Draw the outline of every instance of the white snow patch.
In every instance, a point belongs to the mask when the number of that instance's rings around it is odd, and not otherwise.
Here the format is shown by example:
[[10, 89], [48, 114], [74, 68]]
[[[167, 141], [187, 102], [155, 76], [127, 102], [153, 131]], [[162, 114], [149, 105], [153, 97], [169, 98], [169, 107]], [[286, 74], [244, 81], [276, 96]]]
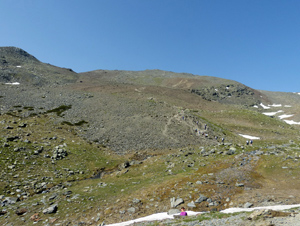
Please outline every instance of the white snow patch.
[[16, 66], [17, 68], [21, 68], [21, 66]]
[[290, 105], [284, 105], [284, 107], [293, 107]]
[[218, 91], [218, 89], [215, 89], [215, 91]]
[[283, 105], [279, 104], [271, 104], [273, 105], [269, 105], [267, 106], [274, 107], [281, 107]]
[[258, 207], [248, 208], [229, 208], [221, 211], [219, 212], [226, 213], [231, 213], [242, 212], [247, 211], [248, 212], [256, 210], [263, 209], [278, 210], [282, 210], [289, 209], [293, 208], [300, 207], [300, 204], [295, 204], [293, 205], [285, 205], [269, 206]]
[[280, 110], [276, 112], [267, 112], [261, 113], [268, 116], [272, 116], [278, 113], [280, 113], [284, 111]]
[[273, 105], [268, 104], [268, 106], [273, 107], [282, 107], [282, 105], [280, 104], [271, 104]]
[[260, 139], [260, 137], [250, 136], [252, 135], [248, 135], [238, 134], [241, 136], [248, 139], [254, 139], [252, 140], [256, 139]]
[[293, 114], [289, 115], [284, 114], [284, 115], [277, 116], [281, 119], [288, 118], [293, 116]]
[[[133, 220], [128, 221], [119, 223], [111, 224], [107, 225], [110, 226], [124, 226], [132, 224], [139, 222], [150, 221], [154, 221], [168, 219], [172, 219], [174, 218], [173, 215], [168, 215], [167, 212], [162, 212], [164, 213], [158, 213], [154, 214], [144, 217]], [[186, 211], [189, 217], [190, 216], [195, 215], [203, 213], [204, 212], [200, 212]], [[174, 215], [178, 215], [180, 214], [176, 214]]]
[[[228, 214], [231, 213], [246, 212], [250, 212], [256, 210], [263, 209], [267, 209], [277, 211], [300, 207], [300, 204], [296, 204], [292, 205], [286, 205], [266, 206], [261, 207], [245, 208], [230, 208], [220, 211], [220, 212]], [[150, 221], [154, 221], [168, 219], [173, 219], [173, 215], [168, 215], [166, 211], [162, 213], [158, 213], [154, 214], [144, 217], [129, 221], [119, 223], [111, 224], [107, 225], [110, 226], [124, 226], [132, 224], [139, 222]], [[189, 216], [196, 215], [204, 213], [205, 212], [199, 212], [187, 211], [188, 215]], [[177, 215], [179, 214], [174, 214]]]
[[265, 109], [270, 109], [270, 107], [266, 106], [262, 103], [259, 104]]
[[263, 112], [265, 113], [261, 113], [268, 116], [272, 116], [278, 113], [276, 112]]
[[20, 83], [19, 82], [15, 82], [13, 83], [6, 83], [4, 84], [11, 85], [20, 85]]
[[296, 125], [300, 125], [300, 122], [296, 122], [292, 120], [284, 120], [286, 123], [292, 125], [292, 124]]
[[258, 108], [258, 106], [256, 105], [252, 106], [255, 108]]

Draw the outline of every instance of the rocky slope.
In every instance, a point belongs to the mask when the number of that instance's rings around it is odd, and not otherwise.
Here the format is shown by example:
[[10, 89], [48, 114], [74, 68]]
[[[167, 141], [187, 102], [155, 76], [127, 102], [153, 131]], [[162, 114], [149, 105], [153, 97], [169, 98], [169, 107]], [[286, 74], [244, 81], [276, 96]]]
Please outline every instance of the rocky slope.
[[[152, 70], [134, 72], [98, 70], [79, 74], [69, 69], [55, 67], [41, 62], [23, 50], [13, 47], [0, 47], [0, 54], [0, 167], [0, 223], [4, 225], [31, 225], [33, 221], [41, 225], [53, 224], [64, 225], [98, 225], [102, 222], [110, 223], [133, 219], [156, 212], [163, 212], [185, 205], [189, 210], [202, 211], [217, 211], [229, 207], [244, 207], [247, 203], [255, 206], [300, 203], [298, 175], [299, 167], [299, 126], [287, 124], [281, 114], [290, 115], [288, 119], [297, 121], [300, 95], [293, 93], [280, 93], [254, 90], [238, 82], [212, 77]], [[246, 138], [238, 134], [260, 137], [251, 145], [246, 145]]]

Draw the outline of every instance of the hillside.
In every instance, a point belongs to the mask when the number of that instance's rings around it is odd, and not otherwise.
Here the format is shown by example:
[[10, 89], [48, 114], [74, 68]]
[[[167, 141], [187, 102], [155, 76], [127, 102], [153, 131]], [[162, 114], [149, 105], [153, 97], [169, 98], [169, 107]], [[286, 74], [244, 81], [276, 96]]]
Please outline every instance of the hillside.
[[[291, 204], [300, 202], [298, 178], [299, 164], [300, 95], [296, 93], [285, 93], [256, 90], [234, 81], [213, 77], [153, 70], [137, 71], [99, 70], [82, 73], [44, 63], [23, 50], [15, 47], [0, 47], [0, 135], [0, 162], [1, 166], [0, 189], [0, 223], [4, 225], [32, 225], [31, 215], [38, 213], [38, 224], [43, 225], [52, 221], [61, 225], [98, 225], [103, 221], [110, 223], [134, 218], [156, 212], [169, 211], [171, 197], [182, 198], [184, 202], [174, 207], [184, 205], [195, 211], [218, 211], [227, 207], [242, 206], [249, 201], [255, 206], [279, 203]], [[53, 207], [55, 213], [42, 213], [49, 207]], [[246, 145], [246, 140], [254, 140], [253, 145]], [[201, 195], [208, 198], [199, 202]]]

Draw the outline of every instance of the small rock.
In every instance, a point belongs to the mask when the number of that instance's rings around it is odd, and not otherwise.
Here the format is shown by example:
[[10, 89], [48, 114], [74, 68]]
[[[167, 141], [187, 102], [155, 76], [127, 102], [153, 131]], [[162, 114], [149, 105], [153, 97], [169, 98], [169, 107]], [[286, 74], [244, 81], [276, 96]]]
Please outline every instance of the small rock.
[[135, 213], [136, 212], [136, 208], [132, 207], [131, 207], [127, 209], [127, 212], [131, 213]]
[[205, 196], [201, 194], [200, 193], [200, 197], [194, 202], [196, 203], [200, 203], [207, 200], [208, 198]]
[[188, 203], [187, 206], [193, 208], [197, 207], [196, 206], [193, 200], [192, 202]]
[[168, 211], [168, 215], [172, 215], [180, 213], [180, 210], [176, 209], [171, 209]]
[[20, 208], [22, 209], [18, 209], [14, 212], [18, 215], [22, 215], [25, 214], [28, 210], [24, 208]]
[[253, 203], [248, 202], [244, 204], [244, 208], [249, 208], [253, 206]]
[[45, 214], [49, 214], [56, 213], [56, 212], [58, 208], [57, 204], [55, 204], [43, 210], [44, 215]]
[[170, 199], [171, 204], [171, 208], [176, 207], [181, 204], [184, 203], [184, 200], [181, 198], [174, 199], [176, 198], [174, 197]]

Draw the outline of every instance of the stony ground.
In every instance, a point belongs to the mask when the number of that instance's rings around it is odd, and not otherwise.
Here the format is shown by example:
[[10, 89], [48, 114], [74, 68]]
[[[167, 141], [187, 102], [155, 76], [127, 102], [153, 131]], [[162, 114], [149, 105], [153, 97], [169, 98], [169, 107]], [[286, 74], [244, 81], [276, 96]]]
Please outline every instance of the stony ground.
[[[300, 203], [299, 188], [299, 158], [300, 154], [299, 127], [289, 125], [275, 117], [269, 117], [261, 114], [265, 109], [249, 106], [258, 101], [271, 104], [277, 101], [290, 106], [275, 109], [295, 114], [294, 119], [298, 117], [299, 95], [262, 92], [253, 90], [235, 82], [205, 76], [200, 78], [190, 75], [159, 71], [130, 72], [118, 71], [100, 71], [78, 74], [69, 69], [55, 67], [41, 62], [18, 48], [0, 50], [0, 165], [0, 222], [4, 225], [32, 225], [33, 221], [38, 225], [98, 225], [103, 222], [112, 223], [133, 219], [156, 212], [164, 212], [184, 205], [190, 210], [215, 212], [205, 218], [190, 218], [180, 221], [164, 221], [159, 224], [182, 225], [280, 225], [291, 224], [298, 220], [298, 209], [293, 216], [277, 217], [264, 214], [253, 220], [246, 220], [247, 214], [225, 216], [219, 214], [219, 210], [231, 207], [257, 206]], [[251, 146], [246, 144], [240, 133], [261, 137]], [[20, 85], [10, 85], [6, 82], [20, 82]]]

